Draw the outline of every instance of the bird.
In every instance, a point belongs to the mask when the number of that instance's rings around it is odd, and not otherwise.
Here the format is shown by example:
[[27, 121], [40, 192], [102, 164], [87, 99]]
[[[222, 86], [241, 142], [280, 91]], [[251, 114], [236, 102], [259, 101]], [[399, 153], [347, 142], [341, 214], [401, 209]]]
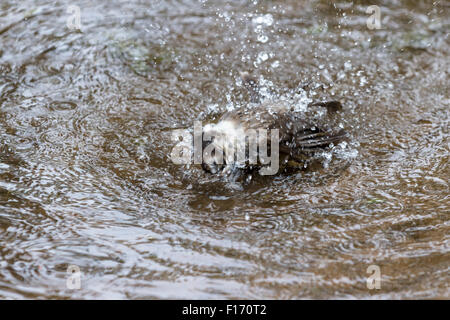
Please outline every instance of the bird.
[[[335, 120], [337, 112], [342, 110], [342, 104], [337, 100], [327, 101], [310, 102], [303, 108], [298, 108], [285, 100], [269, 99], [263, 100], [260, 93], [260, 85], [255, 77], [246, 72], [241, 72], [240, 76], [244, 87], [250, 92], [250, 103], [224, 113], [216, 123], [210, 123], [203, 127], [202, 136], [202, 142], [203, 157], [202, 167], [204, 171], [214, 174], [220, 173], [227, 174], [235, 170], [246, 173], [251, 173], [256, 170], [261, 173], [276, 174], [280, 172], [291, 172], [304, 168], [306, 163], [317, 154], [324, 151], [348, 138], [348, 133], [337, 124]], [[271, 135], [272, 131], [279, 133], [274, 142], [269, 139], [277, 135]], [[266, 170], [275, 163], [277, 164], [275, 170]], [[261, 130], [265, 130], [265, 134], [260, 134]], [[270, 164], [267, 160], [270, 152]], [[256, 156], [250, 151], [257, 152]], [[261, 153], [265, 153], [264, 157], [261, 157]]]

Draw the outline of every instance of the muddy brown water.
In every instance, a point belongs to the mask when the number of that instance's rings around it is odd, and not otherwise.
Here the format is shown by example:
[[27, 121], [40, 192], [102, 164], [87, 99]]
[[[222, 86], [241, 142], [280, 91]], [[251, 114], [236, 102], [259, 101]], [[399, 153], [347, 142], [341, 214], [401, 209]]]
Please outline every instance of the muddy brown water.
[[[196, 1], [192, 0], [146, 1], [0, 1], [0, 298], [81, 298], [255, 298], [259, 299], [338, 298], [450, 298], [449, 104], [449, 45], [450, 1], [339, 1], [334, 5], [327, 1]], [[192, 127], [195, 120], [212, 120], [225, 111], [248, 101], [237, 79], [240, 71], [252, 71], [261, 77], [269, 94], [291, 96], [299, 86], [310, 83], [312, 97], [339, 99], [344, 105], [342, 125], [351, 133], [351, 141], [341, 153], [324, 155], [323, 166], [290, 175], [260, 178], [245, 185], [207, 175], [196, 167], [174, 165], [168, 157], [174, 145], [169, 136], [173, 129]], [[366, 24], [370, 4], [381, 8], [381, 29], [370, 30]], [[81, 288], [77, 290], [67, 286], [69, 265], [81, 268]], [[368, 289], [369, 266], [379, 267], [381, 289]], [[68, 11], [70, 4], [80, 6], [81, 30], [74, 28], [73, 11]]]

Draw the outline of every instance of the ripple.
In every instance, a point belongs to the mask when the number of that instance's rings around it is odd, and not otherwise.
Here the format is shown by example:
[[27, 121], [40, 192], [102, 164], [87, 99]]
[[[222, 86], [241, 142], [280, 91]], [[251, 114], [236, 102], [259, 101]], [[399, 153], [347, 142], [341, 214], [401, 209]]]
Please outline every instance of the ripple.
[[52, 101], [48, 106], [48, 108], [52, 111], [59, 111], [57, 110], [63, 111], [68, 110], [72, 110], [77, 108], [77, 103], [70, 101]]
[[[448, 298], [448, 75], [444, 67], [448, 64], [445, 4], [402, 0], [383, 6], [383, 29], [376, 31], [363, 29], [367, 18], [364, 5], [311, 1], [286, 1], [273, 5], [261, 0], [244, 6], [241, 2], [214, 3], [185, 0], [158, 1], [153, 6], [134, 0], [116, 6], [108, 2], [83, 1], [82, 32], [67, 31], [64, 12], [70, 1], [43, 4], [25, 20], [24, 14], [37, 5], [30, 0], [19, 3], [7, 3], [1, 19], [0, 43], [0, 75], [0, 297], [8, 299], [163, 298], [271, 299]], [[311, 99], [342, 101], [342, 121], [335, 122], [349, 130], [349, 142], [321, 155], [307, 170], [270, 177], [254, 177], [246, 183], [207, 174], [197, 166], [184, 167], [173, 164], [168, 157], [173, 146], [169, 133], [172, 129], [190, 127], [195, 120], [214, 121], [228, 110], [248, 103], [251, 98], [237, 79], [240, 72], [252, 72], [261, 78], [263, 97], [284, 99], [301, 113]], [[82, 290], [66, 289], [67, 266], [77, 264], [83, 273]], [[382, 288], [376, 292], [366, 289], [367, 269], [371, 265], [381, 266]]]

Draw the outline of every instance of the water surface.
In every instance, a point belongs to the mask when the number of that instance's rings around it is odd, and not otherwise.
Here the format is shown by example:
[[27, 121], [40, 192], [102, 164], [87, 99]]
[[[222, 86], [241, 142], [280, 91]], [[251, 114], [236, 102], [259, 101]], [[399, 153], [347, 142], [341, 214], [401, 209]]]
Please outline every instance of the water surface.
[[[450, 1], [339, 1], [334, 5], [327, 1], [199, 1], [189, 0], [65, 1], [2, 0], [0, 7], [0, 297], [9, 299], [102, 298], [288, 299], [311, 298], [450, 298], [449, 178], [449, 43]], [[350, 132], [351, 142], [343, 151], [324, 155], [323, 166], [296, 174], [257, 179], [244, 186], [222, 179], [215, 179], [198, 168], [175, 165], [168, 158], [174, 145], [169, 136], [173, 129], [192, 127], [195, 120], [207, 121], [248, 101], [238, 81], [239, 71], [252, 71], [262, 79], [270, 95], [292, 96], [299, 87], [309, 83], [311, 97], [339, 99], [344, 105], [342, 125]], [[368, 29], [366, 7], [375, 4], [381, 8], [381, 30]], [[66, 287], [68, 265], [78, 265], [82, 273], [80, 291]], [[367, 289], [368, 266], [377, 265], [381, 272], [381, 289]], [[81, 30], [67, 28], [69, 5], [78, 5], [81, 11]]]

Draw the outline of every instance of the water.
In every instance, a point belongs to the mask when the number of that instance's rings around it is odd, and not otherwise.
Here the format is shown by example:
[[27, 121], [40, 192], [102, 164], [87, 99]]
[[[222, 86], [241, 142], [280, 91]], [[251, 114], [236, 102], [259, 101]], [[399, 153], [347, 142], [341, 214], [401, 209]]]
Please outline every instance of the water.
[[[449, 1], [376, 1], [381, 8], [381, 30], [368, 30], [366, 9], [373, 1], [338, 2], [335, 6], [326, 1], [196, 1], [192, 0], [146, 1], [1, 1], [0, 8], [0, 298], [220, 298], [294, 299], [301, 298], [450, 298], [449, 185]], [[226, 110], [245, 103], [246, 96], [237, 80], [240, 71], [252, 71], [263, 79], [268, 95], [292, 96], [292, 90], [308, 82], [314, 99], [325, 97], [340, 100], [344, 106], [344, 124], [353, 139], [341, 158], [334, 154], [324, 167], [291, 175], [257, 179], [244, 186], [208, 175], [198, 168], [175, 165], [168, 159], [174, 144], [169, 137], [173, 129], [192, 128], [194, 121], [215, 119]], [[68, 265], [77, 265], [81, 271], [81, 290], [66, 287]], [[368, 266], [380, 267], [382, 288], [371, 290], [367, 288]], [[67, 7], [78, 4], [81, 12], [81, 30], [67, 28], [74, 22]]]

